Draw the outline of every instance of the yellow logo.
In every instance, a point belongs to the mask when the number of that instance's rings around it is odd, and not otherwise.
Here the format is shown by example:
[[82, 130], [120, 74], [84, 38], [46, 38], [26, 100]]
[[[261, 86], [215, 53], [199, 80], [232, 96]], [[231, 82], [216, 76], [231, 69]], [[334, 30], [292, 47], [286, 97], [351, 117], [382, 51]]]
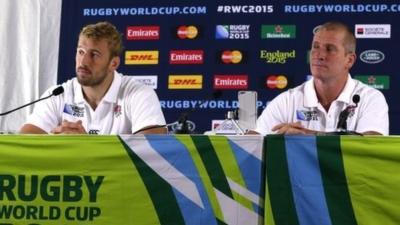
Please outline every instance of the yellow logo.
[[153, 64], [158, 64], [159, 52], [157, 51], [126, 51], [125, 54], [125, 64], [128, 65], [137, 65], [142, 64], [146, 65]]
[[202, 89], [202, 83], [203, 79], [202, 75], [170, 75], [168, 81], [168, 89]]

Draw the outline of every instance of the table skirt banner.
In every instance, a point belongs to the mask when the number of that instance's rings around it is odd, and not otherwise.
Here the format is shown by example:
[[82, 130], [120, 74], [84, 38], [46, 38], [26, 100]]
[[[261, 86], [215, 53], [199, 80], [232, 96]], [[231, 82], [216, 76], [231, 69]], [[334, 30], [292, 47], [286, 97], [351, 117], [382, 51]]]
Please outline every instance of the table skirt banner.
[[400, 223], [400, 168], [400, 139], [395, 137], [325, 136], [267, 136], [265, 149], [266, 153], [266, 178], [265, 225], [357, 225], [374, 225], [378, 224], [393, 225]]
[[157, 135], [139, 136], [128, 135], [123, 136], [15, 136], [0, 136], [0, 224], [38, 224], [42, 225], [59, 224], [68, 225], [77, 224], [122, 225], [137, 224], [144, 225], [167, 224], [174, 225], [187, 224], [192, 225], [235, 224], [240, 225], [263, 224], [264, 191], [262, 158], [263, 138], [255, 136], [248, 137], [228, 136], [177, 135], [161, 136]]

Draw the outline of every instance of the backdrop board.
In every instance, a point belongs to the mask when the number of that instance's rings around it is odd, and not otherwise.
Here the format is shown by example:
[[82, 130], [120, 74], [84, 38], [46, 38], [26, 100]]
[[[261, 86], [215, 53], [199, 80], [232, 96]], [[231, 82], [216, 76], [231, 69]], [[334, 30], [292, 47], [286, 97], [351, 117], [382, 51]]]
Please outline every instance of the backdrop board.
[[114, 23], [124, 35], [125, 50], [122, 56], [122, 64], [118, 70], [127, 75], [137, 76], [138, 80], [154, 87], [160, 99], [167, 122], [172, 124], [185, 112], [196, 127], [194, 132], [200, 133], [211, 129], [211, 120], [222, 119], [227, 111], [237, 108], [237, 94], [239, 90], [254, 90], [258, 92], [258, 113], [260, 114], [269, 101], [282, 92], [296, 86], [310, 78], [308, 56], [314, 29], [325, 21], [337, 20], [347, 23], [357, 33], [357, 61], [351, 72], [352, 76], [381, 90], [386, 97], [390, 110], [390, 134], [400, 134], [400, 106], [393, 99], [399, 99], [399, 93], [394, 90], [399, 81], [397, 74], [397, 64], [399, 45], [395, 42], [399, 34], [399, 23], [400, 5], [399, 1], [339, 1], [294, 1], [171, 1], [91, 0], [85, 1], [69, 0], [63, 1], [62, 12], [58, 81], [62, 82], [74, 76], [76, 43], [80, 28], [87, 24], [105, 20]]

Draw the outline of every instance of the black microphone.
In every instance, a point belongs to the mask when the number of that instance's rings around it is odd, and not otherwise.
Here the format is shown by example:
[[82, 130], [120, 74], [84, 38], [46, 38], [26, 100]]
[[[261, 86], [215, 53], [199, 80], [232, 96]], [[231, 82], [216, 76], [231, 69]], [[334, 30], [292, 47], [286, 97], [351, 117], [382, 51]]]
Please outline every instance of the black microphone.
[[0, 116], [3, 116], [8, 114], [25, 107], [33, 104], [40, 101], [44, 100], [53, 96], [56, 96], [62, 94], [64, 92], [64, 88], [62, 86], [58, 86], [58, 87], [54, 89], [50, 95], [36, 100], [32, 102], [26, 104], [14, 109], [10, 110], [6, 112], [0, 113]]
[[[343, 132], [343, 134], [348, 133], [347, 126], [347, 121], [348, 117], [352, 112], [353, 114], [356, 107], [357, 107], [360, 100], [360, 96], [357, 94], [355, 94], [352, 99], [352, 100], [355, 105], [350, 105], [345, 108], [339, 115], [339, 120], [337, 126], [337, 128], [339, 132]], [[351, 132], [349, 133], [353, 133], [355, 132]]]
[[[193, 122], [192, 122], [188, 120], [190, 113], [194, 112], [195, 110], [193, 107], [190, 111], [186, 111], [181, 113], [177, 121], [172, 124], [176, 124], [176, 128], [172, 128], [173, 132], [176, 134], [191, 134], [194, 130]], [[212, 99], [217, 99], [221, 97], [223, 93], [222, 94], [222, 90], [218, 89], [212, 93]], [[200, 108], [205, 105], [208, 101], [206, 100], [199, 104], [199, 108]]]

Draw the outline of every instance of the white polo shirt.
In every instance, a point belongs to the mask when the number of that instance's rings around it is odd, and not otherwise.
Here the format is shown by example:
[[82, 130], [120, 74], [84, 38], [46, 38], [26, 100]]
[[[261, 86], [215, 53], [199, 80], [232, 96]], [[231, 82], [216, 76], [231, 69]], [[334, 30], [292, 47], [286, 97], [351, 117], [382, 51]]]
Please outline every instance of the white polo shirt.
[[331, 105], [327, 113], [318, 100], [314, 86], [313, 78], [301, 85], [280, 94], [269, 103], [258, 119], [256, 131], [263, 135], [269, 134], [273, 134], [272, 129], [275, 126], [282, 123], [291, 123], [300, 121], [303, 127], [317, 131], [330, 132], [337, 131], [337, 126], [340, 112], [344, 110], [349, 105], [355, 105], [352, 100], [353, 96], [357, 93], [360, 97], [360, 101], [354, 111], [349, 116], [347, 120], [347, 130], [361, 133], [368, 131], [375, 131], [388, 136], [389, 130], [388, 106], [384, 96], [380, 91], [368, 86], [357, 80], [352, 79], [349, 75], [344, 89], [337, 99]]
[[[123, 76], [115, 71], [113, 81], [109, 89], [95, 110], [93, 110], [83, 97], [82, 88], [75, 77], [62, 84], [64, 88], [64, 93], [47, 99], [36, 104], [32, 114], [28, 118], [27, 123], [32, 124], [40, 128], [49, 133], [53, 129], [58, 126], [64, 119], [70, 121], [76, 121], [81, 120], [86, 132], [92, 134], [131, 134], [144, 127], [152, 125], [164, 125], [166, 124], [157, 95], [152, 88], [145, 86], [134, 81], [131, 76]], [[55, 87], [51, 87], [42, 96], [49, 96]]]

